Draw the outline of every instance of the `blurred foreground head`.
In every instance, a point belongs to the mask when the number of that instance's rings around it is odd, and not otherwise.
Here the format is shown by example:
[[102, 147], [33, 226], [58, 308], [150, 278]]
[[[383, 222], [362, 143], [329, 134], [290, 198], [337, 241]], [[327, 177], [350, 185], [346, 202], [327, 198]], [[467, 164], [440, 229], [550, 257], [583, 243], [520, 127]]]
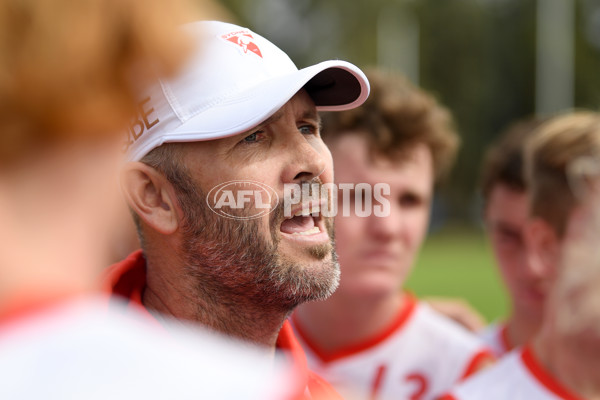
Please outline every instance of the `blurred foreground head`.
[[[585, 230], [595, 229], [592, 210], [588, 205], [598, 198], [594, 185], [586, 180], [590, 170], [589, 165], [598, 165], [600, 161], [600, 114], [589, 111], [578, 111], [554, 117], [540, 127], [527, 145], [525, 154], [526, 174], [530, 191], [529, 220], [527, 230], [527, 241], [541, 267], [549, 278], [548, 288], [564, 284], [564, 277], [572, 274], [575, 267], [576, 262], [560, 261], [566, 258], [576, 260], [573, 251], [574, 224], [583, 208], [588, 208], [589, 226]], [[565, 307], [558, 308], [555, 292], [554, 299], [545, 307], [548, 312], [557, 312]], [[583, 235], [581, 245], [591, 250], [595, 247], [589, 244], [589, 234], [587, 240]], [[588, 251], [586, 257], [596, 254]], [[574, 275], [584, 273], [583, 268]], [[593, 256], [588, 261], [593, 261]]]
[[574, 205], [566, 222], [563, 236], [562, 249], [557, 275], [550, 292], [538, 343], [547, 363], [552, 367], [554, 373], [578, 391], [582, 398], [596, 398], [600, 390], [600, 371], [597, 367], [600, 356], [600, 247], [598, 243], [600, 236], [600, 157], [592, 151], [588, 155], [575, 158], [567, 163], [567, 179], [572, 190]]
[[530, 211], [532, 217], [536, 217], [544, 221], [552, 228], [559, 239], [564, 236], [570, 213], [581, 199], [576, 198], [568, 179], [568, 166], [576, 160], [584, 157], [590, 159], [600, 160], [600, 114], [589, 111], [580, 111], [554, 117], [540, 127], [534, 138], [530, 142], [526, 151], [526, 173], [531, 192]]
[[134, 105], [131, 78], [149, 73], [151, 68], [161, 73], [172, 73], [182, 60], [184, 43], [173, 34], [174, 24], [182, 22], [185, 10], [182, 2], [157, 0], [41, 0], [35, 1], [3, 0], [0, 4], [0, 130], [0, 164], [4, 165], [22, 157], [45, 145], [102, 137], [110, 133], [115, 135], [132, 114]]
[[103, 261], [101, 252], [104, 230], [110, 224], [111, 206], [116, 187], [114, 180], [120, 152], [119, 146], [128, 121], [135, 111], [133, 77], [137, 83], [157, 73], [162, 75], [173, 73], [184, 59], [187, 44], [174, 32], [190, 8], [181, 1], [143, 0], [1, 0], [0, 5], [0, 243], [1, 249], [0, 294], [23, 287], [45, 286], [57, 290], [66, 282], [79, 287]]
[[565, 228], [565, 245], [557, 280], [551, 297], [552, 309], [557, 309], [555, 322], [559, 332], [566, 335], [594, 337], [596, 345], [596, 355], [600, 355], [600, 246], [598, 246], [600, 235], [600, 158], [581, 157], [570, 162], [567, 169], [569, 181], [574, 193], [577, 204], [571, 213]]

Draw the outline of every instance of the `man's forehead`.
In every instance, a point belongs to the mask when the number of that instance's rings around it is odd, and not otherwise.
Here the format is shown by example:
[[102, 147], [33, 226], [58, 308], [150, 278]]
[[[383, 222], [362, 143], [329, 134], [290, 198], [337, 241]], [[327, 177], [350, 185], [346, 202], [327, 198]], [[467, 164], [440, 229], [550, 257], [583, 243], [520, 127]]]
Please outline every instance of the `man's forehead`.
[[254, 127], [244, 132], [251, 132], [261, 127], [277, 122], [283, 117], [289, 108], [299, 119], [306, 119], [320, 122], [320, 116], [314, 103], [306, 91], [302, 89], [295, 95], [283, 106], [272, 115], [265, 120]]
[[271, 116], [264, 121], [260, 123], [255, 127], [254, 127], [249, 130], [252, 130], [262, 126], [268, 125], [278, 121], [283, 117], [285, 112], [284, 109], [285, 105], [277, 111]]
[[517, 233], [521, 233], [523, 229], [523, 221], [512, 221], [509, 219], [504, 219], [500, 216], [491, 217], [489, 222], [488, 220], [488, 225], [498, 231], [504, 232]]
[[276, 122], [283, 118], [286, 113], [286, 109], [293, 100], [296, 107], [294, 107], [295, 117], [300, 120], [312, 121], [320, 126], [321, 119], [316, 107], [308, 95], [306, 94], [310, 102], [302, 101], [302, 105], [298, 105], [295, 98], [303, 91], [299, 92], [282, 107], [264, 121], [252, 128], [234, 135], [227, 137], [204, 141], [188, 142], [188, 146], [183, 146], [188, 150], [198, 147], [214, 149], [223, 146], [228, 146], [230, 143], [235, 142], [241, 137], [247, 136], [260, 129]]
[[378, 148], [373, 146], [368, 139], [369, 133], [361, 131], [349, 131], [327, 142], [327, 143], [332, 152], [334, 160], [344, 160], [354, 164], [358, 164], [375, 169], [404, 170], [412, 167], [416, 164], [428, 166], [432, 161], [431, 149], [425, 144], [418, 142], [400, 146], [388, 152], [383, 152]]

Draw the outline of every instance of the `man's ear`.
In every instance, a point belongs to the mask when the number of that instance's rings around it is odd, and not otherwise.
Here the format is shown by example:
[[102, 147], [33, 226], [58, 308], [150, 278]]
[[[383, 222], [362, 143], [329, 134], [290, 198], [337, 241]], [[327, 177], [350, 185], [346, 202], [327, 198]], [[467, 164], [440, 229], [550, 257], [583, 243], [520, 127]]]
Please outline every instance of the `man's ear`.
[[136, 214], [148, 225], [154, 230], [166, 235], [174, 233], [177, 229], [179, 224], [178, 217], [175, 205], [176, 201], [175, 192], [173, 187], [164, 176], [164, 175], [155, 169], [143, 163], [137, 162], [131, 162], [126, 165], [121, 174], [121, 185], [126, 201]]
[[554, 228], [546, 221], [538, 217], [533, 217], [526, 223], [525, 236], [528, 246], [533, 254], [546, 270], [554, 270], [560, 255], [560, 240], [558, 235]]

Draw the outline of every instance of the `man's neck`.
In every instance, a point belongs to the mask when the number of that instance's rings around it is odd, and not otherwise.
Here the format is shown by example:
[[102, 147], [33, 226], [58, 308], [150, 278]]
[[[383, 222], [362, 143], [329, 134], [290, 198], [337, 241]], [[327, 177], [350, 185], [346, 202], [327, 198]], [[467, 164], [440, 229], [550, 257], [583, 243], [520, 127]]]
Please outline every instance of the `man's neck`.
[[142, 300], [145, 307], [175, 318], [195, 322], [229, 336], [263, 346], [274, 351], [279, 332], [289, 313], [284, 310], [270, 310], [261, 305], [246, 299], [233, 296], [223, 296], [223, 292], [215, 289], [213, 284], [206, 288], [195, 278], [181, 272], [184, 268], [178, 268], [171, 262], [167, 273], [164, 268], [156, 268], [156, 263], [147, 262], [147, 283]]
[[513, 312], [506, 323], [509, 344], [514, 348], [524, 345], [531, 341], [534, 336], [538, 333], [541, 323], [541, 315], [535, 315], [513, 308]]
[[572, 338], [568, 339], [542, 332], [541, 334], [537, 335], [533, 342], [533, 350], [536, 356], [547, 371], [551, 373], [553, 377], [569, 390], [582, 398], [592, 400], [596, 400], [600, 399], [600, 370], [596, 356], [598, 352], [597, 348], [589, 349], [574, 342]]
[[356, 296], [345, 296], [339, 293], [334, 293], [329, 299], [316, 303], [307, 303], [300, 306], [295, 312], [295, 319], [312, 342], [321, 350], [330, 353], [364, 341], [376, 335], [384, 329], [391, 323], [405, 303], [405, 296], [400, 293], [394, 293], [387, 296], [368, 298], [363, 298]]

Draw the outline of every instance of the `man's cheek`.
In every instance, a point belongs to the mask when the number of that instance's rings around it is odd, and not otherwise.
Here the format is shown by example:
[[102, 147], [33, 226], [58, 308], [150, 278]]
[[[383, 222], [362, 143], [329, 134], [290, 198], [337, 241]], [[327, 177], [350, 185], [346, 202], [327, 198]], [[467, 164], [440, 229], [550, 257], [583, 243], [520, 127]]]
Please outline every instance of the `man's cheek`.
[[356, 248], [356, 246], [364, 241], [365, 237], [364, 233], [366, 230], [360, 223], [360, 219], [350, 216], [346, 216], [346, 217], [338, 215], [334, 220], [335, 234], [335, 239], [337, 246], [345, 252]]
[[321, 141], [320, 141], [318, 150], [321, 156], [325, 160], [326, 166], [321, 176], [323, 183], [334, 182], [334, 163], [332, 155], [328, 147]]
[[319, 178], [323, 184], [332, 184], [334, 181], [334, 173], [333, 164], [328, 162], [325, 168], [319, 177]]
[[407, 212], [403, 217], [406, 221], [406, 228], [408, 235], [411, 239], [412, 245], [416, 247], [420, 246], [425, 237], [427, 232], [428, 218], [428, 213], [423, 210], [416, 209], [411, 212]]

